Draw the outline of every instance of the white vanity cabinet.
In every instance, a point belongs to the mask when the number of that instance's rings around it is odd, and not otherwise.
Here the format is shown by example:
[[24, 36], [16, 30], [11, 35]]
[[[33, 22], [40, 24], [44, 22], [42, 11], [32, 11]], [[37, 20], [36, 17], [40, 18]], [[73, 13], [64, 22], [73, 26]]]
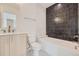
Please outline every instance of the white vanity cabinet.
[[25, 34], [11, 34], [9, 35], [0, 35], [0, 56], [9, 56], [7, 55], [12, 56], [25, 56], [27, 52], [27, 46], [28, 48], [27, 39], [27, 35]]
[[9, 46], [10, 48], [10, 42], [9, 44], [10, 40], [8, 35], [3, 35], [5, 36], [1, 35], [0, 36], [0, 56], [6, 56], [7, 55], [8, 56], [10, 52], [9, 49], [10, 51]]

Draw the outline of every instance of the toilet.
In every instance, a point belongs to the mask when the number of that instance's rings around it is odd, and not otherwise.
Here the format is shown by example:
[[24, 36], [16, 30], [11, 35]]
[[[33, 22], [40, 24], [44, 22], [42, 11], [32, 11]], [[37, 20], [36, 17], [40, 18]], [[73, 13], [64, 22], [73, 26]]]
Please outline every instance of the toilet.
[[31, 46], [31, 48], [33, 52], [32, 56], [33, 55], [34, 56], [39, 56], [39, 52], [41, 48], [41, 46], [36, 40], [36, 36], [33, 34], [29, 34], [29, 42]]

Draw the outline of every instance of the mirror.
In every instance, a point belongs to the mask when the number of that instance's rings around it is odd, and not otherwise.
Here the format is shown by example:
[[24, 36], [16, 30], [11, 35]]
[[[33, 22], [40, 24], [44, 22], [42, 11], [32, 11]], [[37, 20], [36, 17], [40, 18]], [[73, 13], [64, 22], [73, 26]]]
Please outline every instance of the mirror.
[[2, 22], [2, 28], [4, 32], [14, 32], [16, 28], [16, 15], [8, 12], [4, 12], [3, 15], [3, 22], [2, 20], [3, 24]]
[[14, 32], [16, 29], [16, 16], [18, 8], [18, 5], [14, 3], [13, 4], [7, 3], [5, 3], [1, 4], [0, 2], [0, 33], [3, 32]]

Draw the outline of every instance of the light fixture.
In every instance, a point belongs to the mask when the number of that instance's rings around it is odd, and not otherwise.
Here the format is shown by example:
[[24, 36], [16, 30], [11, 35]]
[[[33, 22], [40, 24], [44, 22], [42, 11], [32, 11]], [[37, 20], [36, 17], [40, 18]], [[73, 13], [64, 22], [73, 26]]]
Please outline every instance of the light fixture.
[[57, 7], [57, 9], [60, 9], [62, 6], [62, 4], [58, 4]]
[[53, 20], [57, 23], [62, 23], [64, 21], [59, 17], [57, 17]]
[[58, 4], [58, 7], [61, 7], [61, 4]]

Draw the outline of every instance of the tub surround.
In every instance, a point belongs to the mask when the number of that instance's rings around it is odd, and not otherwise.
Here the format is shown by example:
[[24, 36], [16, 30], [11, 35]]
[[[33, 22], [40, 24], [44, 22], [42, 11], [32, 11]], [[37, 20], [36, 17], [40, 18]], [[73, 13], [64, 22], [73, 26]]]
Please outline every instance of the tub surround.
[[50, 37], [57, 38], [65, 40], [74, 41], [78, 41], [78, 40], [73, 38], [74, 36], [78, 34], [78, 4], [76, 3], [61, 3], [59, 4], [57, 3], [51, 6], [46, 9], [46, 31], [48, 36]]

